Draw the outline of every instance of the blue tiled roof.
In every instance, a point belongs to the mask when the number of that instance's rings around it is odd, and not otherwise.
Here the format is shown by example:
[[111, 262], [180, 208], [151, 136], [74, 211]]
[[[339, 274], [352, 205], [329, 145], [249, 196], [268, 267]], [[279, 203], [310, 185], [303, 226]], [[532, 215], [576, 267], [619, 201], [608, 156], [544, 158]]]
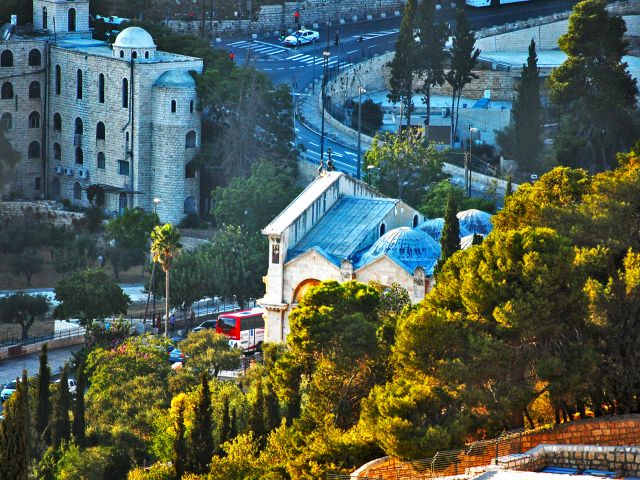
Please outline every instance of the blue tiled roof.
[[441, 254], [440, 245], [429, 235], [422, 231], [403, 226], [390, 231], [378, 239], [375, 243], [360, 259], [357, 264], [358, 269], [385, 255], [400, 265], [412, 274], [418, 266], [424, 267], [426, 275], [432, 275], [434, 267]]
[[[435, 218], [433, 219], [428, 219], [424, 222], [417, 226], [416, 229], [420, 230], [428, 234], [435, 240], [439, 242], [441, 238], [443, 228], [445, 222], [443, 218]], [[470, 234], [461, 224], [460, 227], [460, 236], [461, 238]]]
[[492, 231], [493, 227], [491, 221], [491, 214], [475, 209], [470, 209], [458, 213], [457, 216], [458, 217], [461, 229], [464, 227], [468, 232], [468, 234], [481, 234], [486, 236]]
[[287, 262], [312, 248], [319, 249], [326, 257], [338, 265], [342, 259], [349, 258], [372, 245], [376, 239], [379, 225], [394, 207], [398, 201], [394, 199], [382, 198], [371, 198], [348, 196], [342, 196], [315, 226], [296, 244], [289, 249], [287, 257]]

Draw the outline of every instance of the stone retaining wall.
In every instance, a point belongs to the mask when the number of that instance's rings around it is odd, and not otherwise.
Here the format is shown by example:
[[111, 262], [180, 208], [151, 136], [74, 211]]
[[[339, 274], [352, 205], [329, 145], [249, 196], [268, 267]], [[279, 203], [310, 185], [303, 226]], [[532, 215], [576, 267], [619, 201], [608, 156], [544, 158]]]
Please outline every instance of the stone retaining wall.
[[40, 351], [42, 347], [43, 343], [47, 343], [49, 350], [66, 347], [68, 346], [82, 344], [85, 338], [84, 334], [81, 335], [55, 339], [44, 342], [23, 346], [21, 349], [17, 350], [11, 347], [0, 348], [0, 360], [26, 355]]
[[0, 201], [0, 223], [9, 222], [25, 219], [33, 221], [40, 221], [54, 224], [60, 226], [72, 226], [84, 220], [84, 213], [74, 212], [70, 212], [62, 210], [62, 205], [56, 202], [48, 201], [20, 202], [22, 201]]

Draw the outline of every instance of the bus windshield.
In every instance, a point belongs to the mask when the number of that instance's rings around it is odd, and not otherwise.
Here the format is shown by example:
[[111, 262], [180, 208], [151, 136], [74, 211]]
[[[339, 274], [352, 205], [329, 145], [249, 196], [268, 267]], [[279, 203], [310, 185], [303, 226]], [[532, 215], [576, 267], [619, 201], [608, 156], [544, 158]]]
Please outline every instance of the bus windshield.
[[218, 318], [218, 328], [219, 328], [223, 331], [229, 331], [233, 330], [236, 326], [236, 319], [228, 317], [222, 317], [222, 316]]

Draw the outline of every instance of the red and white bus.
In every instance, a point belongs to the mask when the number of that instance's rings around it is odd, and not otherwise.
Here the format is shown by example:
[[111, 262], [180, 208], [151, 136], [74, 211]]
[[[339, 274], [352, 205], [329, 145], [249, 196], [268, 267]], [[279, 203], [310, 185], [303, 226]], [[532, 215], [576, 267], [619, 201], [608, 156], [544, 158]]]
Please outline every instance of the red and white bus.
[[265, 324], [263, 314], [266, 312], [261, 308], [252, 308], [254, 309], [222, 314], [218, 318], [216, 326], [216, 331], [229, 337], [229, 344], [233, 347], [241, 348], [244, 352], [254, 352], [261, 349], [262, 344], [264, 341], [264, 328]]
[[506, 4], [527, 2], [532, 0], [465, 0], [465, 5], [473, 7], [482, 7], [497, 6]]

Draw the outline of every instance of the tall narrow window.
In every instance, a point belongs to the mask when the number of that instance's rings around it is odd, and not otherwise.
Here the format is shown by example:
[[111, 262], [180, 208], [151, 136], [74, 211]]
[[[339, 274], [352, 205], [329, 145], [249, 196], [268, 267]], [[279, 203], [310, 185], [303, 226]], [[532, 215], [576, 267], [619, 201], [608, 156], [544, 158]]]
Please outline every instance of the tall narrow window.
[[39, 50], [37, 49], [33, 49], [29, 52], [28, 63], [29, 61], [29, 66], [40, 66], [41, 64], [41, 54]]
[[68, 12], [68, 31], [71, 32], [75, 32], [76, 30], [76, 12], [75, 8], [71, 8]]
[[124, 108], [128, 108], [129, 98], [129, 92], [128, 81], [125, 77], [122, 81], [122, 107]]
[[132, 51], [131, 56], [132, 59], [137, 59], [137, 53], [136, 51]]
[[176, 113], [177, 109], [177, 104], [176, 100], [172, 100], [170, 110], [171, 108], [171, 113]]
[[75, 182], [73, 188], [73, 195], [75, 200], [81, 200], [82, 196], [82, 190], [81, 186], [79, 182]]
[[79, 146], [75, 151], [75, 163], [81, 165], [83, 164], [83, 151]]
[[99, 140], [105, 140], [105, 124], [102, 122], [98, 122], [97, 126], [96, 127], [96, 139]]
[[195, 112], [194, 111], [194, 100], [190, 100], [189, 107], [190, 114], [191, 113]]
[[54, 157], [55, 160], [61, 160], [61, 145], [58, 143], [54, 143], [53, 147]]
[[1, 54], [0, 55], [0, 67], [13, 67], [13, 53], [9, 50], [3, 50]]
[[77, 99], [82, 99], [83, 97], [83, 75], [82, 70], [78, 69], [77, 72], [76, 86], [77, 94]]
[[129, 162], [127, 161], [119, 160], [118, 163], [118, 174], [128, 176], [129, 174]]
[[40, 84], [38, 81], [34, 81], [30, 83], [29, 88], [29, 98], [32, 99], [37, 99], [41, 97], [41, 93]]
[[40, 126], [40, 115], [36, 110], [29, 115], [29, 128], [39, 128]]
[[29, 144], [28, 149], [28, 157], [32, 159], [41, 157], [40, 156], [40, 143], [36, 141], [34, 141]]
[[74, 133], [77, 135], [83, 135], [83, 122], [81, 118], [79, 117], [78, 116], [75, 120], [75, 128]]
[[8, 82], [4, 82], [1, 87], [0, 90], [0, 99], [12, 99], [14, 95], [13, 87], [12, 83]]
[[47, 9], [48, 8], [44, 7], [42, 9], [42, 29], [44, 30], [48, 29], [48, 22]]
[[11, 114], [7, 112], [8, 113], [4, 113], [0, 119], [0, 128], [1, 130], [6, 132], [12, 130], [12, 116]]
[[61, 93], [61, 67], [58, 65], [56, 65], [55, 70], [55, 91], [56, 95], [60, 95]]
[[186, 134], [185, 144], [186, 142], [186, 148], [195, 148], [196, 146], [196, 132], [192, 130]]
[[99, 103], [104, 103], [104, 99], [105, 97], [104, 93], [105, 85], [105, 79], [104, 74], [99, 74], [98, 83]]
[[55, 113], [53, 117], [53, 126], [54, 130], [59, 131], [61, 131], [62, 127], [62, 121], [61, 116], [59, 113]]
[[105, 169], [106, 167], [106, 160], [105, 155], [103, 152], [99, 152], [97, 156], [97, 168], [100, 169]]
[[145, 51], [145, 59], [148, 59], [149, 57], [149, 52], [147, 51]]

